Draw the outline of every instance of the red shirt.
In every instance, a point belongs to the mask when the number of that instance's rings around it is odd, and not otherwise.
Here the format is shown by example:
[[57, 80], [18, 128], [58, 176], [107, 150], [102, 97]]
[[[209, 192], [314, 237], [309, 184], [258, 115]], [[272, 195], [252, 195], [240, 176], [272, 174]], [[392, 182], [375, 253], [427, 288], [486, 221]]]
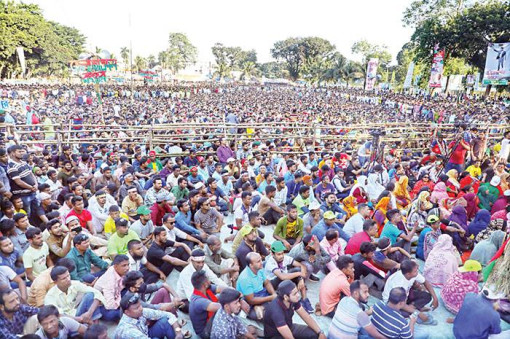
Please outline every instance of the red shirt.
[[72, 216], [76, 216], [79, 220], [81, 227], [87, 229], [87, 223], [88, 221], [92, 221], [92, 217], [90, 212], [89, 211], [85, 209], [79, 214], [73, 209], [68, 213], [67, 217]]
[[363, 242], [371, 242], [372, 240], [370, 236], [365, 231], [361, 231], [363, 232], [356, 233], [350, 238], [345, 248], [345, 254], [348, 254], [353, 255], [360, 252], [360, 247]]
[[[460, 165], [464, 164], [467, 151], [467, 149], [463, 147], [462, 143], [464, 142], [462, 140], [457, 146], [453, 152], [452, 154], [449, 162]], [[454, 143], [453, 144], [452, 142], [451, 147], [453, 147]]]
[[169, 205], [165, 204], [163, 209], [159, 208], [159, 206], [157, 203], [153, 203], [155, 204], [150, 208], [151, 212], [151, 219], [154, 225], [157, 226], [162, 226], [163, 224], [162, 220], [165, 214], [168, 213], [173, 213], [172, 209]]

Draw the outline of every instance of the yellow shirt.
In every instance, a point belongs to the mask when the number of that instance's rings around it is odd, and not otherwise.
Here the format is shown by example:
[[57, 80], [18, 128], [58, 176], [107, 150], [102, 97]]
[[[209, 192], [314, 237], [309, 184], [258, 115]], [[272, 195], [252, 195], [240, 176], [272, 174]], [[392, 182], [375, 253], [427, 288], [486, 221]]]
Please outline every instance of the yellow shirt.
[[[108, 216], [105, 222], [104, 226], [104, 230], [105, 234], [113, 234], [115, 231], [116, 233], [116, 228], [114, 219], [110, 216]], [[129, 221], [129, 219], [128, 215], [122, 212], [120, 214], [120, 218], [122, 218], [128, 221]]]
[[287, 222], [286, 232], [286, 236], [290, 238], [294, 238], [295, 236], [296, 231], [297, 219], [292, 222]]

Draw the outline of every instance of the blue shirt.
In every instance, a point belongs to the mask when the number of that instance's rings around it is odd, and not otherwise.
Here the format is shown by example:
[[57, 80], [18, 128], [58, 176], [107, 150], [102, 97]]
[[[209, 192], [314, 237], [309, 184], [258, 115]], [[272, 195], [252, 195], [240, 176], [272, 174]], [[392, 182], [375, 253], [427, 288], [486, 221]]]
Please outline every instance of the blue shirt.
[[373, 324], [381, 334], [391, 339], [409, 339], [413, 338], [408, 322], [398, 311], [394, 310], [381, 301], [378, 301], [374, 306], [371, 320]]
[[492, 303], [487, 299], [484, 296], [473, 293], [467, 293], [460, 309], [454, 321], [453, 330], [455, 338], [460, 339], [478, 339], [487, 338], [492, 334], [498, 334], [501, 332], [500, 321], [500, 316], [498, 312], [494, 310]]
[[238, 291], [242, 293], [244, 296], [257, 293], [264, 290], [264, 282], [266, 278], [264, 271], [264, 269], [260, 269], [255, 275], [248, 265], [241, 273], [238, 278], [236, 287]]
[[416, 257], [420, 259], [425, 260], [424, 251], [424, 249], [425, 235], [431, 231], [433, 230], [429, 227], [425, 227], [420, 234], [417, 245], [416, 253]]
[[193, 234], [200, 235], [200, 233], [195, 227], [191, 226], [191, 213], [189, 210], [185, 216], [180, 210], [175, 216], [175, 223], [176, 227], [185, 232]]
[[326, 233], [329, 229], [333, 229], [338, 231], [340, 233], [341, 228], [336, 224], [332, 224], [334, 225], [328, 227], [325, 223], [324, 219], [321, 220], [321, 221], [312, 228], [312, 230], [311, 234], [316, 236], [320, 242], [324, 238], [326, 234]]

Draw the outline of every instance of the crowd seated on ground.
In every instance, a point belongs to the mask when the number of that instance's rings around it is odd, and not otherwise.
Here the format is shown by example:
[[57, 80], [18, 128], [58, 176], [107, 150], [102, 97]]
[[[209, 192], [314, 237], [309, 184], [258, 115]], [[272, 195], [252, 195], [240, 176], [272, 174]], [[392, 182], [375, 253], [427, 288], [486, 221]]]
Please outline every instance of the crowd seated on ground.
[[[231, 338], [427, 338], [439, 322], [452, 322], [455, 338], [505, 338], [510, 334], [501, 330], [501, 321], [510, 321], [510, 244], [509, 237], [510, 199], [509, 174], [510, 132], [502, 131], [496, 143], [488, 143], [481, 127], [476, 127], [479, 111], [466, 108], [461, 118], [473, 127], [460, 126], [459, 138], [448, 144], [437, 131], [420, 151], [393, 147], [382, 155], [371, 141], [361, 143], [357, 150], [338, 143], [312, 141], [312, 150], [282, 138], [261, 142], [244, 131], [233, 130], [242, 140], [236, 145], [222, 138], [216, 143], [141, 145], [87, 144], [57, 148], [41, 140], [42, 148], [13, 137], [0, 150], [0, 188], [1, 200], [0, 241], [0, 339], [34, 334], [39, 338], [108, 338], [104, 324], [116, 324], [109, 336], [118, 339], [145, 338]], [[387, 94], [384, 102], [361, 99], [358, 92], [333, 92], [348, 113], [358, 105], [364, 113], [392, 111], [395, 116], [438, 120], [455, 111], [440, 100], [419, 106], [417, 98]], [[170, 97], [183, 102], [183, 107], [222, 95], [233, 99], [231, 108], [239, 108], [239, 98], [255, 96], [253, 87], [241, 92], [228, 86], [218, 93], [207, 93], [207, 87], [196, 89], [192, 97]], [[126, 120], [145, 104], [161, 108], [167, 92], [149, 93], [139, 90], [135, 102], [123, 108]], [[60, 108], [77, 120], [95, 107], [82, 100]], [[106, 94], [106, 108], [128, 100], [117, 88], [114, 95]], [[234, 123], [249, 119], [249, 114], [231, 109], [225, 118]], [[290, 89], [269, 90], [260, 96], [268, 100], [277, 94], [294, 96]], [[61, 96], [60, 92], [41, 94], [41, 102], [50, 105]], [[434, 315], [441, 301], [453, 317], [446, 320]], [[42, 119], [55, 119], [53, 114], [45, 115], [38, 101], [34, 110]], [[319, 298], [312, 301], [308, 289], [316, 283]], [[320, 328], [318, 317], [331, 318], [329, 328]], [[0, 92], [12, 98], [16, 89], [7, 88]], [[20, 111], [9, 111], [9, 119], [20, 118]], [[390, 99], [399, 100], [407, 106], [390, 105]], [[321, 92], [311, 92], [314, 99], [326, 95]], [[175, 285], [168, 283], [170, 274], [176, 277]], [[374, 298], [373, 307], [366, 306], [369, 297]], [[296, 313], [305, 325], [295, 323]], [[254, 119], [263, 116], [258, 107]], [[165, 114], [151, 119], [170, 119]], [[208, 121], [216, 121], [216, 110]], [[501, 112], [493, 106], [489, 113]], [[183, 113], [173, 106], [176, 115]]]

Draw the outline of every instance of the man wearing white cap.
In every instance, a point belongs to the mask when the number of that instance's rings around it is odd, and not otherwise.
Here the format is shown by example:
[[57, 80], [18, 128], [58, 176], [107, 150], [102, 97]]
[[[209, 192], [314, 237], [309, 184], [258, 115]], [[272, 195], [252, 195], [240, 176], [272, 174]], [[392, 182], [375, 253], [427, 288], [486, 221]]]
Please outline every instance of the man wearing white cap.
[[51, 196], [48, 194], [43, 192], [38, 194], [38, 201], [40, 201], [40, 205], [34, 202], [33, 207], [30, 214], [30, 222], [33, 226], [41, 228], [44, 224], [48, 222], [49, 220], [46, 214], [52, 211], [56, 206], [52, 205]]

